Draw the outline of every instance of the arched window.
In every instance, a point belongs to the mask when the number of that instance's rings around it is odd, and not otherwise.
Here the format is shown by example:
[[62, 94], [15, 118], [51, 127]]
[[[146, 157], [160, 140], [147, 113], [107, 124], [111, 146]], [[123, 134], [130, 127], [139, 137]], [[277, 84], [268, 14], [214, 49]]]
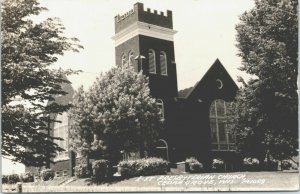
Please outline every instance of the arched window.
[[59, 113], [56, 117], [56, 120], [61, 121], [61, 123], [55, 122], [53, 128], [53, 136], [62, 138], [64, 140], [54, 140], [54, 144], [55, 142], [60, 147], [66, 150], [67, 151], [57, 152], [56, 158], [55, 156], [54, 160], [62, 160], [67, 159], [69, 158], [68, 153], [68, 116], [66, 112], [62, 113], [64, 114], [59, 115]]
[[121, 58], [121, 64], [122, 70], [125, 65], [127, 61], [126, 60], [126, 56], [124, 53]]
[[157, 99], [157, 105], [161, 111], [160, 114], [161, 114], [161, 118], [164, 119], [164, 105], [162, 100], [161, 99]]
[[153, 49], [149, 49], [148, 53], [149, 65], [149, 73], [156, 73], [156, 66], [155, 55], [155, 51]]
[[134, 55], [133, 51], [129, 51], [128, 57], [128, 61], [130, 66], [134, 64]]
[[165, 52], [163, 51], [161, 51], [160, 54], [160, 69], [161, 75], [167, 75], [167, 56]]
[[212, 149], [217, 150], [230, 150], [234, 149], [234, 144], [231, 132], [228, 127], [227, 124], [227, 103], [223, 100], [218, 99], [214, 101], [213, 101], [210, 107], [210, 119], [211, 137]]

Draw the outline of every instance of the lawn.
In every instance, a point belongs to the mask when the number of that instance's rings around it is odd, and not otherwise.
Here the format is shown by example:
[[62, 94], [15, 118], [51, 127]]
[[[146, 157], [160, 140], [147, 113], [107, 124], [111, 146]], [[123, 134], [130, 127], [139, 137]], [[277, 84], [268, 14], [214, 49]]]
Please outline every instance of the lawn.
[[64, 183], [57, 184], [62, 181], [56, 181], [56, 186], [54, 180], [40, 183], [29, 183], [23, 184], [23, 192], [123, 192], [146, 191], [283, 191], [285, 190], [294, 191], [299, 189], [299, 176], [298, 172], [279, 171], [277, 172], [245, 172], [223, 173], [209, 173], [195, 174], [173, 175], [164, 175], [141, 177], [137, 177], [125, 180], [116, 181], [111, 183], [106, 183], [97, 185], [92, 183], [90, 179], [73, 179]]

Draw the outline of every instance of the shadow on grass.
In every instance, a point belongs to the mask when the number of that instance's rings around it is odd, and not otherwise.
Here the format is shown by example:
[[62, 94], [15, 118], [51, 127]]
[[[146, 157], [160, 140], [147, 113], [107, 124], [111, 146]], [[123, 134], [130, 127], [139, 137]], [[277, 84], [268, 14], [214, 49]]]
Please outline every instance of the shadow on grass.
[[85, 179], [84, 182], [88, 185], [102, 185], [106, 184], [107, 185], [111, 185], [119, 182], [125, 180], [129, 179], [130, 178], [126, 178], [119, 176], [115, 176], [111, 177], [106, 177], [105, 180], [98, 181], [97, 179], [93, 177], [91, 178]]

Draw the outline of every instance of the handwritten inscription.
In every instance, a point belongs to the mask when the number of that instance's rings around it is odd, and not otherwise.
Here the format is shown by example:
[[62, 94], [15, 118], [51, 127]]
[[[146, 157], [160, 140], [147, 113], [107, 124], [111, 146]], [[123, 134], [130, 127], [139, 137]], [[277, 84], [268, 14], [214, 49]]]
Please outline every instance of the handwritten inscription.
[[172, 175], [168, 176], [168, 175], [155, 176], [143, 177], [143, 176], [136, 178], [136, 180], [134, 181], [141, 182], [148, 182], [155, 181], [160, 186], [172, 186], [170, 185], [179, 186], [186, 186], [215, 185], [224, 184], [222, 185], [241, 184], [258, 184], [262, 185], [267, 181], [264, 179], [259, 179], [247, 178], [245, 174], [226, 174], [218, 175], [214, 174], [210, 175], [210, 174], [201, 175], [197, 174], [199, 175]]

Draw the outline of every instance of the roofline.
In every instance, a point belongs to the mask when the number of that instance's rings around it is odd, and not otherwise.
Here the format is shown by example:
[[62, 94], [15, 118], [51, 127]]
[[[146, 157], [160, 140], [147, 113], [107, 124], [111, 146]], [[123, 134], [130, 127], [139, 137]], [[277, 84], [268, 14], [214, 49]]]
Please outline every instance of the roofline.
[[220, 63], [221, 67], [222, 66], [229, 77], [233, 82], [237, 89], [238, 89], [238, 87], [236, 83], [232, 78], [226, 69], [223, 65], [218, 58], [215, 61], [206, 72], [201, 79], [197, 82], [196, 83], [192, 89], [192, 90], [188, 92], [186, 96], [183, 98], [187, 98], [185, 99], [189, 98], [189, 97], [195, 89], [202, 81], [208, 73], [213, 67], [216, 63]]

